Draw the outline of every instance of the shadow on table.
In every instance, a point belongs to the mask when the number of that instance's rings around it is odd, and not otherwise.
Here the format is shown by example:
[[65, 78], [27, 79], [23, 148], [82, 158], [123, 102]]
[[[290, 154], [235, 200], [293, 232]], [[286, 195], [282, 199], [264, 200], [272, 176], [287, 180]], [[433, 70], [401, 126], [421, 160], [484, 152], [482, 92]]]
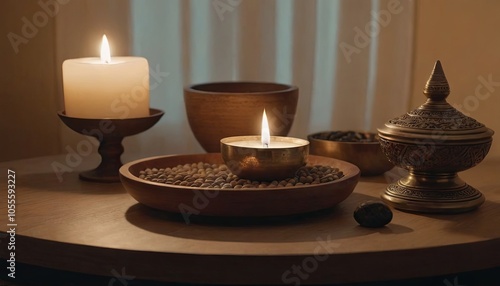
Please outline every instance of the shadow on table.
[[74, 193], [85, 195], [98, 195], [125, 194], [126, 190], [120, 182], [110, 183], [104, 183], [85, 181], [78, 179], [78, 172], [67, 173], [59, 179], [54, 172], [46, 172], [48, 173], [29, 174], [16, 176], [17, 184], [21, 188], [27, 187], [31, 190], [41, 190], [49, 192]]
[[353, 193], [348, 199], [335, 207], [310, 213], [286, 216], [249, 218], [245, 217], [213, 217], [177, 214], [157, 210], [138, 204], [133, 205], [127, 210], [125, 215], [127, 220], [134, 225], [145, 230], [160, 234], [191, 239], [221, 241], [248, 242], [281, 242], [316, 241], [318, 237], [325, 237], [329, 236], [333, 239], [337, 239], [369, 235], [378, 233], [383, 234], [393, 234], [406, 233], [414, 231], [407, 227], [393, 223], [381, 228], [365, 228], [358, 225], [353, 217], [353, 212], [359, 202], [374, 199], [373, 197], [357, 193]]
[[443, 220], [447, 221], [446, 229], [457, 233], [461, 233], [486, 238], [494, 238], [498, 239], [500, 236], [500, 204], [498, 200], [498, 194], [494, 194], [495, 198], [489, 199], [489, 195], [493, 197], [493, 194], [500, 191], [497, 185], [491, 185], [487, 186], [482, 186], [479, 190], [487, 194], [485, 195], [486, 199], [483, 205], [482, 205], [476, 210], [464, 213], [454, 214], [435, 214], [413, 213], [417, 216], [423, 216], [437, 220]]

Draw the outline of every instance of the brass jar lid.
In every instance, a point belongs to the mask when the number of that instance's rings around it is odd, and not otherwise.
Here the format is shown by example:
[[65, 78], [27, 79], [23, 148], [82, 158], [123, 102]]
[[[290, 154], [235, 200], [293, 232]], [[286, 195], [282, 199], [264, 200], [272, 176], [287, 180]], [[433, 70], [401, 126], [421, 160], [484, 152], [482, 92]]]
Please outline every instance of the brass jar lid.
[[414, 143], [439, 142], [449, 144], [479, 143], [490, 141], [494, 132], [483, 124], [470, 117], [463, 114], [448, 103], [446, 99], [450, 93], [450, 88], [442, 67], [440, 61], [437, 61], [434, 67], [430, 77], [425, 86], [423, 93], [427, 97], [427, 101], [419, 107], [403, 115], [390, 120], [381, 128], [378, 129], [380, 138], [401, 142]]

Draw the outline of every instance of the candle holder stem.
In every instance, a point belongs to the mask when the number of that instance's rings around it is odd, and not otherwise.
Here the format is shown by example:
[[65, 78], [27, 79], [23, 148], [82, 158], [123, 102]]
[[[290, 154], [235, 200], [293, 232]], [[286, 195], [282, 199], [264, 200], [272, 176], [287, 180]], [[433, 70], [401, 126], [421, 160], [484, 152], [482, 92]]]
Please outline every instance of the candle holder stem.
[[150, 109], [149, 116], [137, 118], [115, 119], [74, 118], [66, 115], [64, 111], [58, 113], [61, 120], [71, 129], [81, 134], [89, 135], [89, 130], [95, 131], [92, 136], [98, 139], [100, 144], [98, 150], [101, 157], [101, 162], [98, 167], [92, 170], [83, 172], [79, 174], [79, 178], [83, 180], [108, 183], [120, 181], [119, 174], [119, 168], [123, 165], [120, 158], [124, 151], [122, 141], [124, 137], [134, 135], [142, 132], [148, 129], [158, 122], [163, 115], [163, 111], [156, 109]]
[[[79, 175], [80, 179], [89, 181], [108, 182], [119, 182], [119, 174], [118, 170], [123, 164], [121, 160], [121, 155], [123, 154], [124, 150], [122, 143], [124, 137], [120, 136], [113, 136], [112, 134], [103, 136], [99, 146], [98, 151], [101, 157], [101, 162], [98, 167], [92, 170], [80, 173]], [[98, 138], [97, 136], [94, 137]]]

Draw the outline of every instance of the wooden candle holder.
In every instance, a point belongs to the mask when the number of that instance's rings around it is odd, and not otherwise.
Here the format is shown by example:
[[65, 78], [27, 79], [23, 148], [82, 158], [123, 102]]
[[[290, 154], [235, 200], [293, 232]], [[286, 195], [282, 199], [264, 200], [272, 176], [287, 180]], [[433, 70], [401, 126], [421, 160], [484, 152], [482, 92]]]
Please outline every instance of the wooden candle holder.
[[99, 182], [119, 182], [119, 168], [123, 165], [120, 158], [124, 150], [122, 143], [123, 137], [134, 135], [145, 131], [157, 123], [164, 113], [163, 111], [156, 109], [150, 109], [150, 115], [146, 117], [119, 119], [100, 119], [78, 118], [67, 116], [64, 111], [58, 112], [58, 115], [65, 125], [77, 133], [94, 137], [99, 141], [99, 145], [98, 152], [101, 157], [101, 162], [97, 168], [79, 173], [79, 178], [83, 180]]

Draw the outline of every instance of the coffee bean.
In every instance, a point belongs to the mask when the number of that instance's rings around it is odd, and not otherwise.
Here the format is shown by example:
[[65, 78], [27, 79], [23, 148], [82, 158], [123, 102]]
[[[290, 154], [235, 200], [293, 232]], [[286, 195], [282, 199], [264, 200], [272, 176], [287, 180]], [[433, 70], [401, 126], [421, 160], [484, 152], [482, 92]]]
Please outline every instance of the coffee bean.
[[316, 139], [333, 141], [346, 142], [377, 142], [378, 140], [376, 134], [351, 131], [333, 131], [331, 132], [326, 132], [314, 135], [313, 138]]
[[343, 173], [337, 168], [319, 165], [302, 167], [296, 173], [295, 177], [284, 179], [280, 181], [275, 180], [271, 182], [267, 182], [251, 181], [246, 179], [242, 179], [231, 173], [226, 165], [221, 165], [199, 162], [196, 163], [180, 165], [172, 167], [158, 168], [148, 168], [139, 172], [139, 178], [160, 183], [175, 185], [206, 188], [240, 189], [245, 188], [274, 188], [291, 187], [327, 183], [343, 177]]

